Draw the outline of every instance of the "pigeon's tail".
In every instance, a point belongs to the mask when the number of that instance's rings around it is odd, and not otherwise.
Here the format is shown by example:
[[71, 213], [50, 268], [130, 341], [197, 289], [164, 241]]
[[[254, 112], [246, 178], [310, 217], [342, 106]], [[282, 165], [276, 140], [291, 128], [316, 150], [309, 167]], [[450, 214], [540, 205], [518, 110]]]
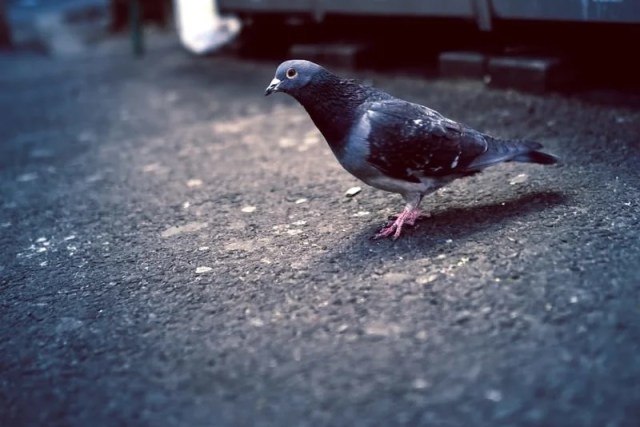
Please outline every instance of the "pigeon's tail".
[[514, 161], [521, 162], [535, 163], [547, 165], [558, 163], [559, 159], [553, 155], [540, 150], [544, 147], [540, 143], [532, 141], [522, 140], [505, 140], [486, 136], [488, 144], [487, 151], [472, 161], [468, 168], [474, 170], [480, 170], [498, 163]]
[[546, 165], [556, 164], [560, 161], [557, 156], [538, 150], [532, 150], [519, 155], [511, 159], [511, 161], [535, 163]]

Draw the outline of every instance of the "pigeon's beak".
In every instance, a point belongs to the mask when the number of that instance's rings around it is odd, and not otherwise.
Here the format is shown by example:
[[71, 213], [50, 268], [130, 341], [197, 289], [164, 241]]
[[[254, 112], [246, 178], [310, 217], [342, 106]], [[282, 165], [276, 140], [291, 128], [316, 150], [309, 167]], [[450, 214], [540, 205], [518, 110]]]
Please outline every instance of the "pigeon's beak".
[[265, 96], [267, 96], [273, 93], [278, 91], [279, 85], [281, 84], [281, 80], [277, 79], [279, 78], [274, 78], [269, 85], [265, 91]]

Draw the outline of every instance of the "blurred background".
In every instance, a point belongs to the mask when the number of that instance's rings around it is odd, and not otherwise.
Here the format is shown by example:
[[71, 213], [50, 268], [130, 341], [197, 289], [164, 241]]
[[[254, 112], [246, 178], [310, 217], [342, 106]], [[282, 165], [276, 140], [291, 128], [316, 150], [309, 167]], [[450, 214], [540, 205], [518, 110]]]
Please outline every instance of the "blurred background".
[[[640, 99], [638, 70], [640, 0], [0, 0], [0, 426], [260, 426], [426, 426], [637, 427], [640, 416], [640, 269]], [[401, 198], [364, 185], [342, 169], [305, 111], [290, 96], [262, 96], [280, 62], [292, 56], [315, 60], [342, 76], [354, 77], [492, 135], [540, 141], [563, 165], [504, 164], [455, 182], [424, 199], [423, 206], [431, 215], [396, 241], [369, 239], [402, 205]]]
[[498, 0], [340, 0], [217, 0], [3, 0], [0, 27], [0, 41], [3, 45], [59, 53], [76, 51], [110, 33], [130, 32], [135, 49], [142, 49], [144, 25], [156, 30], [177, 31], [185, 48], [197, 54], [213, 53], [223, 47], [245, 56], [259, 58], [305, 57], [330, 64], [381, 69], [413, 69], [425, 74], [484, 79], [488, 84], [534, 90], [571, 89], [581, 85], [637, 87], [639, 66], [629, 58], [640, 35], [640, 2], [625, 0], [527, 0], [520, 1]]

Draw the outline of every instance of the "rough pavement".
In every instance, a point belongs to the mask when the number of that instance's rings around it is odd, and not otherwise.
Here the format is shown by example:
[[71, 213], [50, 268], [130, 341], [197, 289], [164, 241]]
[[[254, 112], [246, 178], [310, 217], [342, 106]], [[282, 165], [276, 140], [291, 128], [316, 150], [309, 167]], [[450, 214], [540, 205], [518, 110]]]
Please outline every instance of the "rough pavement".
[[396, 242], [368, 240], [389, 216], [403, 207], [400, 197], [366, 187], [352, 199], [344, 197], [345, 190], [360, 183], [341, 169], [302, 109], [286, 96], [262, 97], [278, 62], [189, 57], [175, 44], [151, 46], [147, 58], [132, 60], [124, 40], [108, 49], [63, 60], [18, 54], [0, 57], [0, 305], [0, 426], [113, 426], [323, 426], [633, 426], [640, 415], [639, 187], [640, 109], [616, 96], [535, 96], [484, 88], [480, 83], [422, 79], [366, 72], [352, 73], [402, 97], [424, 103], [474, 127], [501, 135], [538, 139], [565, 161], [562, 167], [506, 164], [456, 183], [424, 200], [434, 215]]

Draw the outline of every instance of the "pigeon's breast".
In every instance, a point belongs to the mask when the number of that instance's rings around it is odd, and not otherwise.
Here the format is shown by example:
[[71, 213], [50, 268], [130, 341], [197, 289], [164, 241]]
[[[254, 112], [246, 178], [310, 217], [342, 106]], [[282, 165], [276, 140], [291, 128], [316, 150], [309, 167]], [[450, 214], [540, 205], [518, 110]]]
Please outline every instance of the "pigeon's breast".
[[375, 176], [381, 173], [366, 160], [370, 154], [368, 138], [371, 128], [368, 120], [357, 120], [346, 136], [346, 140], [334, 153], [342, 166], [349, 172], [363, 181], [367, 182], [367, 178]]

